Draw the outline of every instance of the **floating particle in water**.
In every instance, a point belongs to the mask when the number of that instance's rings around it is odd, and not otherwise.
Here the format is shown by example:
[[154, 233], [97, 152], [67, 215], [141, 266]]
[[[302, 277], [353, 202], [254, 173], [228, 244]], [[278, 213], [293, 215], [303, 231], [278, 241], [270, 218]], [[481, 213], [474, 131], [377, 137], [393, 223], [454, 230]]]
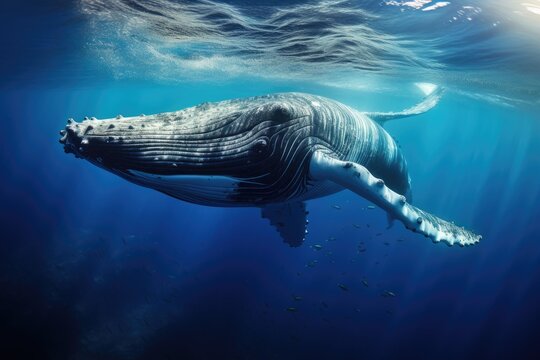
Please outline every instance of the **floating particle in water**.
[[314, 267], [318, 262], [318, 260], [313, 260], [311, 261], [305, 266], [310, 267]]
[[328, 308], [328, 304], [326, 302], [322, 301], [321, 304], [324, 308]]
[[369, 287], [369, 284], [367, 280], [364, 279], [361, 281], [362, 283], [365, 287]]
[[339, 283], [337, 285], [341, 290], [345, 291], [349, 291], [348, 287], [346, 285]]
[[296, 301], [301, 301], [302, 299], [302, 297], [300, 296], [293, 296], [293, 299]]
[[375, 236], [380, 236], [383, 234], [381, 233], [376, 233]]
[[384, 245], [388, 246], [391, 244], [388, 242], [384, 242]]

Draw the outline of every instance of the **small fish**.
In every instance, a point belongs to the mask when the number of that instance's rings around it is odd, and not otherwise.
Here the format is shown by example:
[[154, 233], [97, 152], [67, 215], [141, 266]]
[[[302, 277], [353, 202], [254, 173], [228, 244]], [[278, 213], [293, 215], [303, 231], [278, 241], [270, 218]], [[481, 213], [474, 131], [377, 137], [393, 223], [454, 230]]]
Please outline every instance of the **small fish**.
[[362, 228], [361, 227], [360, 225], [356, 224], [352, 224], [353, 226], [354, 227], [358, 229]]
[[376, 233], [375, 236], [380, 236], [383, 234], [381, 233]]
[[337, 205], [332, 205], [333, 208], [337, 210], [340, 210], [341, 208], [341, 206]]
[[328, 238], [327, 241], [335, 241], [336, 239], [336, 237], [332, 237], [332, 236]]
[[323, 301], [322, 300], [321, 304], [324, 308], [328, 308], [328, 304]]
[[368, 205], [367, 208], [370, 209], [375, 209], [375, 206], [371, 205]]
[[314, 249], [318, 251], [322, 249], [323, 247], [320, 245], [317, 244], [312, 246], [313, 248]]
[[349, 291], [348, 287], [343, 284], [337, 284], [338, 287], [344, 291]]
[[368, 281], [364, 279], [363, 281], [362, 279], [362, 283], [365, 287], [369, 287]]
[[358, 251], [361, 253], [366, 251], [367, 249], [363, 247], [359, 247]]
[[302, 297], [300, 296], [293, 296], [293, 299], [296, 301], [301, 301], [302, 299]]
[[396, 297], [396, 294], [394, 292], [387, 290], [383, 292], [381, 296], [386, 297]]
[[286, 310], [286, 311], [291, 312], [296, 312], [299, 310], [295, 307], [288, 307]]

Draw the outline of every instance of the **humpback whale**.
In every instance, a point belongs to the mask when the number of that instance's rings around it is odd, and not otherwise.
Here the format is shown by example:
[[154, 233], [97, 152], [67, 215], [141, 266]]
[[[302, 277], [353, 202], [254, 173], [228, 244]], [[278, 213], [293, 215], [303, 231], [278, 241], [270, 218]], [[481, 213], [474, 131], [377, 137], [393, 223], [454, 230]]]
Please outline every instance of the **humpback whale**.
[[387, 212], [390, 222], [395, 219], [402, 222], [406, 228], [423, 235], [433, 241], [464, 246], [477, 243], [481, 236], [412, 205], [410, 180], [405, 159], [396, 143], [383, 127], [387, 121], [423, 113], [436, 105], [442, 94], [442, 89], [438, 88], [427, 95], [421, 103], [403, 111], [394, 113], [371, 113], [361, 112], [331, 99], [304, 93], [283, 93], [203, 104], [178, 111], [146, 116], [121, 117], [106, 119], [86, 118], [79, 123], [69, 118], [60, 139], [66, 153], [71, 153], [136, 184], [157, 190], [178, 199], [198, 204], [223, 207], [234, 206], [260, 207], [262, 218], [267, 218], [290, 246], [302, 245], [307, 232], [306, 201], [348, 189], [378, 206]]

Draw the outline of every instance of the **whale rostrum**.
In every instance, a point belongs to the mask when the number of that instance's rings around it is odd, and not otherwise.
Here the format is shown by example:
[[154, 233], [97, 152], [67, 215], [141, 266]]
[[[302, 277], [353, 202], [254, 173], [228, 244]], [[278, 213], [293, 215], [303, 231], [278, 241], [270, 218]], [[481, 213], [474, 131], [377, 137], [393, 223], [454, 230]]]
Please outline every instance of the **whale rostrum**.
[[174, 112], [99, 120], [87, 117], [81, 123], [69, 118], [65, 128], [60, 133], [64, 150], [139, 185], [154, 189], [184, 201], [205, 205], [226, 207], [238, 206], [261, 207], [263, 217], [268, 218], [286, 242], [293, 246], [302, 245], [307, 229], [305, 201], [329, 195], [347, 189], [367, 199], [387, 212], [390, 219], [399, 220], [409, 229], [430, 238], [435, 242], [444, 242], [448, 244], [470, 245], [479, 241], [481, 237], [463, 228], [439, 218], [412, 205], [410, 181], [404, 157], [393, 139], [381, 125], [387, 121], [424, 112], [435, 106], [441, 95], [441, 91], [435, 91], [414, 107], [398, 113], [363, 113], [336, 101], [318, 96], [300, 93], [284, 93], [204, 104]]

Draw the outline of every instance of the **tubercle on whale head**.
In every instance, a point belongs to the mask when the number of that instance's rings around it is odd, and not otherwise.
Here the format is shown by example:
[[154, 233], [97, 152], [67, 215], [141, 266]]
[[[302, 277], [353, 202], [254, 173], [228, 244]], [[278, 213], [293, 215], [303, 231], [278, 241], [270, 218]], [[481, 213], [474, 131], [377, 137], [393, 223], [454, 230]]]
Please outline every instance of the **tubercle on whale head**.
[[66, 125], [64, 129], [60, 131], [60, 137], [59, 142], [64, 145], [64, 153], [73, 153], [77, 157], [81, 159], [80, 152], [84, 150], [84, 146], [88, 143], [85, 140], [83, 145], [83, 138], [79, 136], [81, 132], [80, 125], [73, 118], [69, 118]]
[[96, 159], [99, 163], [101, 157], [97, 156], [96, 147], [97, 145], [105, 143], [121, 142], [123, 137], [115, 135], [106, 136], [107, 134], [103, 130], [111, 130], [116, 127], [111, 121], [103, 120], [99, 120], [94, 117], [85, 117], [81, 122], [77, 122], [73, 118], [69, 118], [64, 129], [60, 131], [60, 137], [59, 142], [64, 145], [64, 153], [73, 153], [78, 158], [83, 158], [91, 161]]

